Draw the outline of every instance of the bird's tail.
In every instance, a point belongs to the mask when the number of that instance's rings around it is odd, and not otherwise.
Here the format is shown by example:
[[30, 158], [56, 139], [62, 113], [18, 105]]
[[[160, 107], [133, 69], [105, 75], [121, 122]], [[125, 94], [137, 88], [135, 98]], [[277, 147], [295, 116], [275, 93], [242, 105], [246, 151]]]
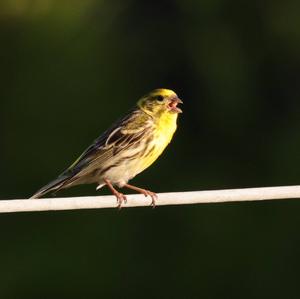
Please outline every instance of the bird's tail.
[[71, 177], [67, 175], [61, 175], [56, 179], [52, 181], [43, 187], [39, 190], [32, 196], [31, 195], [30, 199], [36, 199], [41, 197], [48, 193], [52, 192], [56, 192], [62, 189], [68, 185]]

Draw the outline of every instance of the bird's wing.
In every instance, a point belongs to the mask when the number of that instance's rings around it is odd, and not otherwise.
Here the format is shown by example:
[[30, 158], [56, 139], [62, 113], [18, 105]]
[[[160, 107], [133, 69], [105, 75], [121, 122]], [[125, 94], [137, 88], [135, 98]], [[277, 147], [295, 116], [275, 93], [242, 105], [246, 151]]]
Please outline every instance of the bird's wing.
[[104, 162], [113, 157], [118, 155], [127, 149], [135, 146], [152, 128], [152, 124], [151, 117], [138, 109], [130, 113], [97, 138], [91, 146], [86, 149], [83, 153], [62, 175], [66, 174], [80, 176], [90, 173], [94, 170], [99, 168]]

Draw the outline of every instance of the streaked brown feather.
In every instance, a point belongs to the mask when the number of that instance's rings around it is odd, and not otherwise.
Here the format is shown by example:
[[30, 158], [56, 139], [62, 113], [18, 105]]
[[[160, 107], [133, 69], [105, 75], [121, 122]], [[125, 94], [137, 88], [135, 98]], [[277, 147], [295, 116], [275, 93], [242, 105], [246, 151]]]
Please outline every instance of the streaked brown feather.
[[[151, 117], [139, 109], [135, 109], [124, 118], [120, 120], [113, 126], [96, 139], [92, 145], [85, 151], [73, 165], [65, 171], [62, 175], [70, 174], [73, 176], [72, 185], [76, 179], [88, 175], [97, 169], [101, 172], [101, 167], [104, 162], [114, 157], [122, 156], [122, 153], [132, 147], [137, 146], [144, 136], [150, 134], [153, 129]], [[132, 125], [134, 122], [135, 126]]]

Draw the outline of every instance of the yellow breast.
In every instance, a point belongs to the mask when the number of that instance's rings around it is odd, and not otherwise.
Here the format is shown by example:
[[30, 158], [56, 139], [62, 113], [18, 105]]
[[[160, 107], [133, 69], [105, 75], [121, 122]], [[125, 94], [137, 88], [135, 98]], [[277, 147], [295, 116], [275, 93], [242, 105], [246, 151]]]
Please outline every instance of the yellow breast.
[[154, 137], [148, 149], [153, 149], [145, 157], [142, 162], [142, 170], [143, 170], [150, 166], [162, 153], [166, 147], [170, 142], [175, 132], [177, 127], [176, 122], [177, 118], [177, 114], [171, 114], [169, 113], [159, 118], [155, 124]]

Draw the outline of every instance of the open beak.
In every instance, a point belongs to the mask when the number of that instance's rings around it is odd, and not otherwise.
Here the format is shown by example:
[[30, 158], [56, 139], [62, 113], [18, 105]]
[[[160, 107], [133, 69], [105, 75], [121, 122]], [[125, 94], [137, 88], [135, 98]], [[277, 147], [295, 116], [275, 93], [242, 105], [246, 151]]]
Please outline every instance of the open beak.
[[179, 104], [183, 104], [183, 101], [177, 97], [172, 99], [171, 99], [169, 104], [168, 107], [169, 105], [169, 110], [173, 112], [174, 113], [182, 113], [182, 110], [176, 106]]

